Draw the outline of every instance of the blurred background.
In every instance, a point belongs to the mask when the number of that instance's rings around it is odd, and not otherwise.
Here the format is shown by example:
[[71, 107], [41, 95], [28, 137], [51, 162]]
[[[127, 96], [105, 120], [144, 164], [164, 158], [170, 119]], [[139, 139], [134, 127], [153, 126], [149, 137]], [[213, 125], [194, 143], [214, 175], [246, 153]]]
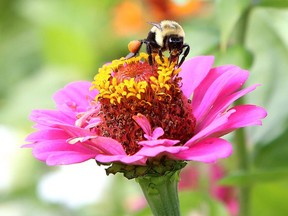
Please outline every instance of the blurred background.
[[[0, 215], [11, 216], [68, 216], [73, 215], [92, 216], [146, 216], [151, 215], [140, 190], [134, 180], [124, 179], [120, 174], [106, 177], [104, 167], [98, 167], [94, 161], [60, 167], [49, 167], [33, 158], [30, 149], [21, 149], [21, 145], [25, 143], [25, 138], [33, 129], [28, 117], [32, 109], [54, 109], [52, 98], [53, 93], [71, 81], [82, 80], [91, 80], [104, 63], [128, 55], [127, 43], [132, 40], [145, 38], [151, 27], [147, 22], [151, 21], [155, 22], [165, 19], [177, 20], [183, 27], [186, 33], [186, 41], [191, 47], [189, 57], [200, 55], [216, 55], [215, 65], [228, 64], [235, 64], [251, 71], [248, 84], [257, 83], [262, 84], [257, 90], [246, 97], [244, 101], [265, 107], [269, 114], [261, 127], [247, 128], [247, 136], [249, 153], [247, 159], [249, 171], [239, 171], [237, 154], [211, 165], [191, 163], [182, 172], [180, 187], [180, 199], [183, 216], [214, 216], [237, 215], [239, 205], [238, 192], [239, 188], [247, 187], [251, 188], [251, 215], [255, 216], [288, 215], [288, 124], [288, 1], [284, 0], [209, 0], [109, 0], [103, 1], [82, 0], [0, 0], [0, 111]], [[227, 138], [233, 143], [233, 135]]]

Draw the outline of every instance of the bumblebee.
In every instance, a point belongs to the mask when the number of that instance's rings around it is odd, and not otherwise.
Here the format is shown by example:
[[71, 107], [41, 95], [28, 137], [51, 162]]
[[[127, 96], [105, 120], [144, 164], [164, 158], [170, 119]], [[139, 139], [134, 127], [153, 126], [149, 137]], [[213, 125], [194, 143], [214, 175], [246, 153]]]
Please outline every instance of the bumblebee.
[[[126, 57], [126, 59], [136, 56], [144, 43], [146, 46], [146, 51], [149, 56], [148, 60], [150, 65], [153, 65], [153, 60], [154, 62], [153, 56], [158, 54], [162, 62], [164, 61], [163, 56], [163, 52], [167, 50], [169, 51], [169, 62], [176, 62], [177, 66], [180, 67], [189, 53], [190, 49], [189, 45], [184, 43], [185, 33], [183, 29], [177, 22], [169, 20], [164, 20], [159, 23], [155, 23], [149, 22], [153, 26], [149, 32], [147, 38], [142, 40], [131, 41], [128, 46], [130, 53]], [[182, 53], [183, 55], [179, 62], [179, 57]]]

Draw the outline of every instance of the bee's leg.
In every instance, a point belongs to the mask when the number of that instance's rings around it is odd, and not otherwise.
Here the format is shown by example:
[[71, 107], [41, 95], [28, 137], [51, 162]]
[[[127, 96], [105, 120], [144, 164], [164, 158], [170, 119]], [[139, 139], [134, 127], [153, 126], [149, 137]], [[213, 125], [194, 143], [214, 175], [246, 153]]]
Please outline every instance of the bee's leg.
[[176, 62], [176, 66], [177, 65], [179, 57], [179, 55], [182, 53], [180, 52], [179, 54], [179, 50], [175, 51], [177, 50], [173, 50], [170, 46], [169, 49], [169, 66], [170, 66], [172, 62]]
[[170, 67], [172, 60], [173, 62], [173, 57], [170, 53], [168, 60], [169, 60], [169, 65]]
[[188, 54], [189, 54], [190, 50], [190, 46], [188, 44], [184, 44], [182, 50], [184, 50], [183, 56], [180, 61], [178, 65], [179, 68], [183, 63]]
[[151, 66], [153, 65], [153, 63], [152, 50], [150, 42], [146, 41], [145, 44], [146, 42], [146, 48], [148, 56], [148, 61]]
[[127, 54], [125, 58], [125, 59], [129, 59], [137, 55], [137, 53], [133, 53], [131, 52]]
[[177, 55], [170, 55], [169, 60], [169, 67], [173, 61], [177, 67], [178, 65], [179, 56]]
[[161, 49], [161, 47], [158, 51], [158, 54], [162, 63], [164, 63], [163, 53]]

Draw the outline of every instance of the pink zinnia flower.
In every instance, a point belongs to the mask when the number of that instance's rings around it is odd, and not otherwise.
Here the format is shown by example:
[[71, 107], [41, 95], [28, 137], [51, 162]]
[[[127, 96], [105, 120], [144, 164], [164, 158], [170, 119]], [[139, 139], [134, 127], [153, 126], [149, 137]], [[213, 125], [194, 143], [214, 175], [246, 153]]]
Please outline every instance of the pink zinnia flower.
[[255, 89], [258, 84], [242, 89], [241, 88], [249, 76], [249, 72], [233, 65], [222, 66], [213, 68], [213, 56], [203, 56], [195, 57], [185, 62], [180, 69], [175, 68], [174, 63], [170, 63], [167, 57], [163, 63], [156, 55], [156, 63], [151, 67], [147, 61], [148, 55], [141, 52], [140, 56], [127, 60], [123, 58], [101, 67], [92, 84], [84, 81], [69, 84], [54, 95], [57, 110], [34, 110], [31, 115], [31, 120], [35, 122], [36, 131], [26, 138], [29, 143], [25, 146], [33, 148], [33, 155], [38, 159], [45, 162], [49, 165], [57, 165], [78, 163], [94, 158], [99, 164], [107, 164], [112, 163], [144, 166], [150, 163], [168, 161], [184, 161], [188, 160], [204, 162], [212, 162], [230, 155], [232, 151], [231, 143], [219, 137], [239, 128], [254, 125], [261, 125], [261, 119], [266, 116], [266, 112], [263, 108], [248, 104], [230, 107], [232, 103], [239, 98]]
[[238, 215], [239, 208], [239, 204], [237, 199], [236, 188], [234, 187], [228, 186], [218, 185], [218, 180], [219, 180], [224, 177], [226, 173], [224, 168], [218, 165], [214, 164], [210, 167], [210, 189], [213, 196], [224, 203], [227, 209], [231, 216], [235, 216]]

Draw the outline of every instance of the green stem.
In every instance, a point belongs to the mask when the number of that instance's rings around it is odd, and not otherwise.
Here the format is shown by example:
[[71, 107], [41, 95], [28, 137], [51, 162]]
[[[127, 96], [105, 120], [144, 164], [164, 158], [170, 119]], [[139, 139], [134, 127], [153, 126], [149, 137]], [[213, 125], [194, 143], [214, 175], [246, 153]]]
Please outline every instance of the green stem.
[[[238, 129], [235, 133], [235, 139], [236, 153], [238, 160], [238, 170], [246, 172], [249, 172], [250, 168], [250, 161], [249, 154], [247, 146], [246, 133], [244, 128], [240, 128], [242, 129]], [[250, 206], [251, 188], [250, 186], [246, 186], [244, 187], [240, 187], [239, 190], [239, 206], [240, 204], [239, 212], [239, 216], [249, 216], [250, 214]], [[239, 44], [245, 45], [246, 40], [249, 17], [251, 11], [251, 7], [250, 7], [246, 9], [246, 10], [243, 14], [239, 22], [237, 27], [238, 31], [237, 37], [236, 39]], [[239, 105], [246, 103], [245, 102], [243, 97], [242, 97], [234, 104]]]
[[[246, 135], [245, 131], [243, 128], [239, 129], [235, 132], [236, 145], [236, 152], [238, 159], [238, 169], [242, 171], [247, 172], [249, 171], [249, 160], [246, 142]], [[239, 216], [249, 216], [250, 214], [250, 203], [251, 187], [249, 186], [244, 186], [239, 188], [239, 202], [240, 206], [239, 211]]]
[[162, 176], [152, 176], [138, 177], [136, 180], [140, 185], [148, 203], [152, 212], [154, 216], [180, 216], [180, 212], [178, 194], [178, 188], [179, 176], [180, 170], [174, 172], [169, 172]]
[[247, 32], [249, 17], [250, 13], [252, 9], [253, 8], [249, 7], [243, 13], [237, 25], [237, 29], [235, 30], [238, 30], [236, 35], [236, 39], [237, 43], [244, 45], [245, 45], [246, 40]]

